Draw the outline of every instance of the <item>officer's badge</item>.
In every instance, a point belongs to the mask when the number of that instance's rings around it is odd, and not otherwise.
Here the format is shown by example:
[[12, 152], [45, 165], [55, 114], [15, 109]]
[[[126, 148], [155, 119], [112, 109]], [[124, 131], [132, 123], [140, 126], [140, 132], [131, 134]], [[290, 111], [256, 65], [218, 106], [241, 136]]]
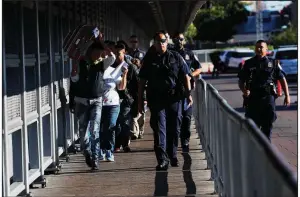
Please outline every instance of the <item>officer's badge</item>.
[[143, 58], [143, 53], [139, 53], [139, 58]]
[[190, 60], [190, 58], [188, 54], [185, 55], [185, 60]]
[[272, 68], [273, 66], [272, 62], [269, 62], [268, 65], [269, 68]]

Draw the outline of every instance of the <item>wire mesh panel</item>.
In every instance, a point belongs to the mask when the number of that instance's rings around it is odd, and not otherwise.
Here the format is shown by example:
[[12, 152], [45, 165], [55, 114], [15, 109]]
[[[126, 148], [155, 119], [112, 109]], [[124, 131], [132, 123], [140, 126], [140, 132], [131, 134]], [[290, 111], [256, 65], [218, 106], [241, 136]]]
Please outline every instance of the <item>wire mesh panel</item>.
[[35, 12], [28, 8], [24, 8], [24, 35], [25, 57], [25, 61], [26, 69], [25, 73], [26, 77], [26, 111], [27, 113], [31, 112], [36, 111], [37, 107], [37, 96], [36, 92], [37, 84], [37, 70], [35, 64], [36, 66], [36, 53], [37, 41], [36, 39], [37, 35], [36, 33]]
[[[21, 99], [20, 95], [13, 95], [15, 96], [11, 96], [7, 97], [7, 111], [8, 121], [12, 120], [13, 119], [21, 116], [21, 106], [20, 102], [21, 104]], [[8, 74], [7, 76], [9, 76]]]
[[55, 82], [56, 94], [56, 98], [58, 101], [60, 94], [59, 89], [59, 85], [58, 81], [60, 80], [60, 57], [61, 59], [59, 52], [59, 20], [58, 22], [59, 18], [58, 16], [53, 16], [52, 21], [53, 22], [52, 25], [53, 47], [52, 46], [54, 56], [53, 73], [53, 78]]
[[[65, 96], [69, 95], [69, 83], [70, 69], [71, 71], [70, 64], [70, 57], [69, 59], [66, 52], [64, 52], [64, 57], [63, 74], [63, 86], [65, 94]], [[71, 21], [66, 17], [65, 17], [62, 22], [63, 39], [64, 38], [65, 38], [69, 32], [70, 30], [70, 25]]]
[[41, 106], [49, 105], [50, 94], [50, 90], [49, 85], [51, 83], [50, 74], [49, 50], [50, 52], [49, 46], [48, 25], [48, 20], [47, 13], [45, 12], [40, 11], [39, 14], [39, 34], [40, 40], [39, 38], [40, 46], [40, 53], [41, 81]]
[[6, 2], [4, 5], [6, 9], [3, 9], [3, 22], [6, 24], [4, 29], [5, 33], [5, 51], [6, 65], [7, 93], [6, 91], [7, 97], [7, 119], [8, 121], [21, 116], [21, 98], [20, 94], [21, 90], [21, 86], [20, 67], [20, 59], [19, 55], [20, 45], [17, 38], [19, 37], [18, 31], [15, 31], [19, 24], [18, 19], [19, 13], [14, 4]]
[[63, 80], [63, 84], [65, 92], [65, 96], [68, 96], [69, 94], [70, 80], [69, 78], [64, 78]]

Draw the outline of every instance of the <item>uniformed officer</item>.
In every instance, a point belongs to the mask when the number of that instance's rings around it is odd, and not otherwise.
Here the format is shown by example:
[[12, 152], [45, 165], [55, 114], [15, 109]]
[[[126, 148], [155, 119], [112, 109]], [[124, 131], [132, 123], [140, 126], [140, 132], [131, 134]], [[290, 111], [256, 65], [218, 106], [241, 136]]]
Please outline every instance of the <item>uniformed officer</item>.
[[169, 163], [173, 166], [179, 166], [177, 156], [178, 140], [181, 122], [181, 103], [182, 97], [186, 97], [189, 105], [193, 102], [190, 93], [190, 80], [188, 66], [178, 52], [167, 50], [167, 40], [165, 34], [162, 32], [157, 32], [153, 38], [154, 40], [154, 45], [156, 52], [148, 55], [146, 59], [144, 59], [143, 64], [139, 73], [140, 80], [139, 85], [139, 111], [142, 112], [144, 108], [143, 99], [142, 99], [146, 81], [147, 83], [147, 98], [148, 104], [151, 114], [150, 121], [150, 125], [154, 132], [154, 148], [158, 164], [156, 168], [158, 170], [167, 170]]
[[[201, 66], [197, 58], [192, 51], [189, 50], [184, 48], [185, 38], [183, 34], [179, 32], [174, 35], [173, 39], [174, 45], [174, 50], [180, 53], [180, 54], [184, 59], [188, 65], [191, 73], [191, 77], [195, 78], [198, 77], [201, 71]], [[185, 153], [189, 151], [189, 142], [191, 134], [190, 128], [191, 124], [192, 112], [192, 106], [186, 109], [186, 100], [185, 98], [182, 102], [182, 122], [180, 136], [182, 149]], [[194, 84], [196, 84], [194, 82], [195, 80], [190, 81]]]
[[139, 44], [138, 37], [136, 35], [132, 35], [131, 37], [130, 35], [130, 43], [131, 47], [128, 51], [128, 53], [131, 57], [136, 58], [140, 60], [142, 60], [144, 58], [145, 54], [146, 53], [138, 48]]
[[280, 80], [282, 86], [285, 94], [284, 105], [290, 105], [290, 99], [287, 82], [280, 67], [278, 63], [271, 59], [266, 56], [268, 48], [266, 42], [263, 40], [257, 40], [255, 48], [256, 56], [249, 59], [245, 63], [238, 75], [239, 79], [239, 87], [243, 93], [243, 97], [247, 98], [246, 112], [245, 116], [252, 119], [270, 141], [271, 136], [271, 132], [273, 123], [277, 117], [275, 111], [275, 100], [277, 96], [276, 92], [275, 83], [276, 80]]
[[[128, 54], [133, 58], [132, 61], [137, 67], [137, 72], [138, 74], [141, 64], [140, 62], [144, 59], [145, 54], [146, 53], [138, 48], [139, 44], [139, 41], [137, 36], [136, 35], [132, 35], [130, 38], [130, 43], [131, 47], [128, 51]], [[134, 116], [133, 117], [132, 131], [132, 135], [131, 139], [133, 140], [136, 139], [140, 138], [139, 139], [143, 138], [144, 130], [145, 117], [145, 113], [142, 113], [136, 112]], [[137, 102], [135, 102], [134, 108], [137, 110]], [[144, 102], [146, 105], [146, 101], [144, 98]]]
[[167, 49], [172, 50], [174, 49], [174, 45], [170, 43], [170, 37], [169, 33], [165, 30], [161, 30], [161, 32], [163, 32], [166, 36], [168, 45], [167, 43]]

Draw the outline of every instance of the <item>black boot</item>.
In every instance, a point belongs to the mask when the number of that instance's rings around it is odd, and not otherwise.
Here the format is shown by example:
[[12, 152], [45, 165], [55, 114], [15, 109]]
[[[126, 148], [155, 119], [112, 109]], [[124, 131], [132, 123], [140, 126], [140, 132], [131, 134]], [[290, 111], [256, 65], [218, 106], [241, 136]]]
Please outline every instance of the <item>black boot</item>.
[[158, 171], [162, 171], [167, 170], [169, 165], [169, 161], [163, 160], [165, 161], [163, 161], [159, 164], [156, 166], [156, 170]]

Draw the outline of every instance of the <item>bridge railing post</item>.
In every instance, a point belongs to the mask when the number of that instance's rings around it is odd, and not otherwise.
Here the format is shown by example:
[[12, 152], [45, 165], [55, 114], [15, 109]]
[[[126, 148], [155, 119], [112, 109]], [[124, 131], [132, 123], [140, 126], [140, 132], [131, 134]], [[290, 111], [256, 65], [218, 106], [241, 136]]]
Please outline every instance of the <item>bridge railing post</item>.
[[297, 181], [289, 166], [280, 154], [257, 127], [252, 120], [246, 119], [236, 111], [220, 96], [218, 92], [211, 84], [207, 84], [203, 79], [197, 81], [195, 97], [196, 106], [195, 120], [203, 150], [205, 151], [209, 169], [211, 169], [213, 179], [215, 183], [215, 191], [221, 196], [297, 196]]

